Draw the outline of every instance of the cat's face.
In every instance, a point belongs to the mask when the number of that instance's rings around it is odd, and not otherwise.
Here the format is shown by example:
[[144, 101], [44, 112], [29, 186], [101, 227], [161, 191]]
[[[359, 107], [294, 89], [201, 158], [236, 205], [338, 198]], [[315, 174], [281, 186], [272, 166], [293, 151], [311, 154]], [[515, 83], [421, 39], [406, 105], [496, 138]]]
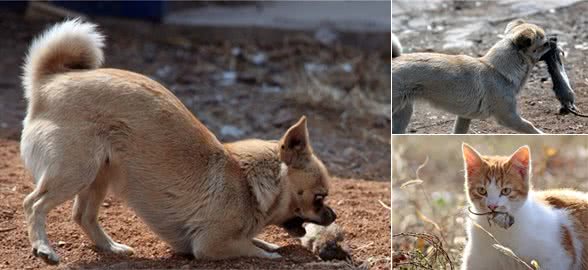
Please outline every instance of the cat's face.
[[470, 146], [464, 143], [462, 147], [465, 166], [465, 187], [468, 200], [475, 209], [480, 212], [498, 211], [511, 213], [515, 212], [523, 205], [527, 198], [530, 187], [530, 171], [531, 167], [530, 152], [528, 146], [521, 147], [510, 156], [482, 156]]

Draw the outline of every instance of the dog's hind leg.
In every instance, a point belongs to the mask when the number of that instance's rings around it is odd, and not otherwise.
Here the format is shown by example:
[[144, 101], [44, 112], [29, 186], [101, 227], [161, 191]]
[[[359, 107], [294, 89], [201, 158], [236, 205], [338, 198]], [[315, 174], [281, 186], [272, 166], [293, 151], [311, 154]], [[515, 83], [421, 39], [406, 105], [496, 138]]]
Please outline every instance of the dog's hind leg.
[[106, 195], [108, 186], [108, 182], [113, 175], [107, 173], [114, 171], [107, 162], [100, 171], [94, 182], [88, 187], [79, 193], [76, 197], [73, 209], [73, 218], [76, 223], [79, 224], [85, 233], [96, 245], [100, 249], [118, 254], [123, 254], [128, 255], [134, 253], [134, 250], [126, 245], [115, 242], [103, 229], [99, 224], [97, 219], [100, 207]]
[[28, 122], [25, 126], [21, 141], [21, 154], [26, 166], [37, 180], [35, 189], [24, 199], [23, 206], [26, 220], [29, 239], [35, 256], [39, 256], [49, 264], [55, 264], [59, 263], [59, 257], [50, 245], [46, 231], [46, 217], [49, 211], [68, 200], [72, 199], [76, 194], [90, 186], [96, 177], [100, 168], [101, 152], [91, 146], [91, 139], [86, 141], [88, 137], [66, 128], [53, 126], [41, 121], [42, 125]]
[[27, 221], [29, 239], [32, 246], [34, 255], [40, 257], [48, 264], [57, 264], [60, 258], [52, 248], [49, 242], [46, 231], [46, 217], [49, 211], [66, 201], [74, 197], [74, 195], [88, 186], [91, 181], [84, 181], [89, 177], [94, 178], [99, 168], [90, 164], [75, 164], [64, 162], [57, 164], [53, 164], [56, 170], [45, 170], [38, 182], [34, 191], [26, 197], [23, 204]]
[[410, 122], [411, 117], [413, 112], [413, 105], [412, 103], [408, 103], [401, 109], [392, 114], [392, 118], [393, 124], [392, 129], [392, 133], [395, 134], [402, 134], [406, 132], [406, 129]]
[[465, 118], [458, 116], [457, 115], [454, 125], [453, 133], [456, 134], [467, 134], [468, 131], [471, 123], [471, 119]]

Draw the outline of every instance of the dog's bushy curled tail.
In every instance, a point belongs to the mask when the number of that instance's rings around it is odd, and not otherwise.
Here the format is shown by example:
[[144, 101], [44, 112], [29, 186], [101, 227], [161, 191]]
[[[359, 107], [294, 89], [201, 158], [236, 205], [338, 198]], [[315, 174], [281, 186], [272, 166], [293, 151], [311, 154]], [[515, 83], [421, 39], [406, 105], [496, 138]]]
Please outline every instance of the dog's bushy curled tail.
[[30, 100], [32, 91], [43, 85], [43, 81], [52, 75], [74, 70], [95, 69], [101, 66], [103, 59], [104, 36], [99, 33], [95, 24], [84, 22], [78, 18], [62, 22], [55, 25], [36, 38], [32, 43], [29, 49], [23, 68], [23, 84], [26, 98]]

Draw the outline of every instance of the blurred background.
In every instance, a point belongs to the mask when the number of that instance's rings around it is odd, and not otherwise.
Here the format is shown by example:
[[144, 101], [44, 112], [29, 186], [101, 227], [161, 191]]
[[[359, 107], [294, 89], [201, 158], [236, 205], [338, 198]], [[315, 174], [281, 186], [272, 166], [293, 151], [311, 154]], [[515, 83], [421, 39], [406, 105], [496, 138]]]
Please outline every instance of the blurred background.
[[0, 138], [19, 139], [26, 106], [22, 93], [20, 78], [22, 62], [32, 38], [51, 25], [68, 17], [81, 16], [97, 24], [107, 38], [105, 52], [105, 67], [121, 68], [144, 74], [166, 86], [223, 142], [246, 138], [278, 139], [302, 115], [308, 115], [312, 145], [334, 175], [340, 176], [390, 181], [390, 40], [390, 2], [344, 2], [212, 1], [190, 2], [152, 1], [121, 2], [50, 1], [32, 2], [0, 2], [0, 50], [3, 54], [0, 63]]
[[[564, 188], [572, 188], [588, 192], [588, 136], [555, 135], [533, 136], [529, 135], [479, 136], [424, 136], [414, 135], [412, 136], [393, 136], [392, 205], [393, 218], [392, 223], [393, 234], [412, 233], [424, 233], [428, 235], [424, 238], [417, 238], [404, 235], [393, 237], [394, 264], [411, 261], [427, 266], [423, 268], [412, 268], [408, 266], [399, 269], [432, 269], [450, 269], [448, 259], [452, 261], [454, 268], [459, 265], [462, 250], [466, 242], [464, 223], [464, 210], [467, 205], [464, 189], [464, 167], [460, 144], [467, 142], [483, 155], [510, 155], [521, 146], [529, 145], [531, 150], [532, 164], [532, 183], [535, 189]], [[426, 238], [437, 238], [437, 243], [442, 245], [442, 250], [436, 249]], [[417, 175], [417, 170], [428, 158], [428, 162], [424, 164]], [[412, 256], [405, 256], [407, 252]]]

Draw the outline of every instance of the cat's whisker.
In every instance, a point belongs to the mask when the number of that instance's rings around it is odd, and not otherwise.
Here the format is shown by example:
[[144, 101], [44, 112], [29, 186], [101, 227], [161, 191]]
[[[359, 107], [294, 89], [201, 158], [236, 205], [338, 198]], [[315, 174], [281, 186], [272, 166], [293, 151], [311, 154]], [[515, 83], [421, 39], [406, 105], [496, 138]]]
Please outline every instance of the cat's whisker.
[[505, 214], [508, 214], [508, 212], [496, 211], [491, 211], [482, 213], [478, 213], [471, 210], [471, 207], [468, 207], [467, 210], [472, 214], [480, 216], [487, 215]]

